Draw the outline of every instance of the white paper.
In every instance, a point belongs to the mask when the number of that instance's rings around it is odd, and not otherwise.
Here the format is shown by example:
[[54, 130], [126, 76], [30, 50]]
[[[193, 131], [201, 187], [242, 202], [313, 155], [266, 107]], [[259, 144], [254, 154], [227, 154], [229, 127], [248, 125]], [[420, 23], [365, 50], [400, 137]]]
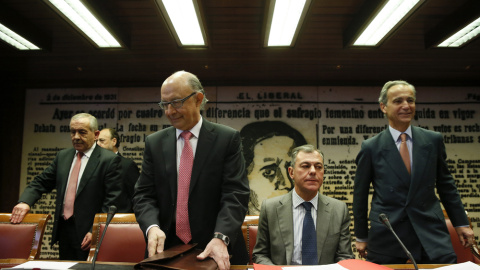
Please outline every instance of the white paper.
[[60, 270], [67, 269], [73, 266], [78, 263], [72, 262], [62, 262], [42, 261], [29, 261], [22, 264], [18, 265], [12, 268], [29, 269], [38, 268], [42, 269], [55, 270]]
[[322, 265], [310, 266], [304, 266], [284, 267], [281, 269], [288, 270], [348, 270], [348, 269], [338, 264], [330, 264], [326, 265]]
[[459, 264], [455, 264], [447, 266], [436, 268], [437, 270], [441, 269], [442, 270], [480, 270], [480, 266], [472, 262], [468, 261], [468, 262], [461, 263]]

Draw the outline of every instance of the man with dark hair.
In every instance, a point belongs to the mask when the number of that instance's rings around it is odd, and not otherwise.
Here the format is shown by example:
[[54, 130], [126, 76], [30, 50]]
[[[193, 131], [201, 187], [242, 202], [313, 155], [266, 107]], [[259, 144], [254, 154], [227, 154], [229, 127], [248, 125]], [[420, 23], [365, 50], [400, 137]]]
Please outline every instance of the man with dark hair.
[[127, 194], [127, 200], [126, 205], [130, 206], [124, 211], [129, 213], [134, 211], [133, 210], [131, 201], [133, 197], [134, 189], [135, 184], [138, 179], [139, 175], [139, 169], [136, 163], [132, 160], [128, 158], [123, 157], [119, 151], [120, 142], [118, 133], [115, 129], [111, 128], [106, 128], [101, 130], [98, 139], [97, 144], [102, 147], [111, 151], [112, 151], [121, 157], [121, 178], [123, 182], [124, 190]]
[[97, 121], [95, 117], [89, 114], [83, 113], [73, 116], [70, 122], [70, 132], [73, 148], [61, 150], [50, 165], [29, 184], [19, 199], [19, 203], [13, 208], [11, 222], [20, 223], [33, 205], [40, 199], [43, 193], [51, 192], [53, 188], [57, 190], [56, 203], [51, 245], [59, 241], [59, 252], [61, 260], [87, 260], [92, 238], [91, 230], [96, 213], [107, 212], [110, 206], [115, 205], [119, 209], [126, 208], [119, 172], [120, 157], [109, 151], [97, 146], [95, 142], [99, 134]]
[[[441, 201], [458, 234], [460, 240], [466, 248], [473, 244], [473, 231], [468, 227], [469, 222], [453, 178], [447, 166], [445, 147], [442, 134], [411, 125], [415, 113], [416, 89], [406, 81], [391, 81], [386, 83], [381, 91], [379, 99], [380, 108], [388, 119], [390, 128], [363, 142], [361, 149], [356, 159], [357, 167], [354, 183], [353, 211], [356, 240], [356, 247], [361, 257], [378, 264], [394, 264], [405, 263], [409, 259], [392, 233], [379, 220], [379, 215], [383, 213], [387, 215], [396, 233], [418, 263], [429, 264], [456, 263], [456, 259], [440, 203]], [[373, 187], [370, 213], [368, 217], [368, 203], [371, 183]], [[370, 219], [370, 228], [367, 227]]]
[[[250, 191], [246, 174], [240, 135], [238, 131], [226, 126], [210, 122], [203, 118], [200, 112], [206, 102], [205, 93], [197, 77], [189, 72], [179, 71], [167, 78], [161, 88], [161, 101], [159, 105], [164, 111], [172, 126], [148, 136], [145, 141], [145, 151], [142, 166], [142, 171], [135, 187], [134, 201], [134, 210], [139, 224], [147, 237], [148, 257], [176, 245], [190, 243], [198, 243], [198, 247], [205, 250], [196, 258], [204, 260], [207, 256], [213, 258], [221, 270], [230, 268], [230, 264], [247, 264], [248, 257], [241, 229], [245, 216]], [[233, 255], [230, 262], [229, 254]]]
[[323, 153], [311, 145], [304, 145], [293, 149], [291, 157], [291, 165], [288, 169], [289, 175], [294, 181], [294, 189], [287, 194], [263, 201], [260, 214], [257, 241], [253, 253], [253, 259], [255, 263], [264, 264], [287, 265], [305, 265], [332, 264], [341, 260], [354, 258], [351, 246], [350, 225], [350, 216], [346, 203], [320, 194], [319, 190], [322, 184], [325, 170]]

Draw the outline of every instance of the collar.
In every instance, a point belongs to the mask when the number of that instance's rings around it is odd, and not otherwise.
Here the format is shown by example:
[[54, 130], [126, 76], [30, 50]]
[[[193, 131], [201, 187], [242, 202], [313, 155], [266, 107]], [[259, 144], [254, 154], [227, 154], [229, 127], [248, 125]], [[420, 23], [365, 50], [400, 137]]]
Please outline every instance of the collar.
[[[292, 194], [292, 198], [293, 208], [296, 208], [302, 204], [305, 200], [299, 196], [296, 192], [294, 188], [293, 187]], [[315, 210], [317, 210], [318, 204], [318, 197], [319, 199], [318, 191], [316, 195], [312, 200], [308, 201], [311, 202]]]
[[[92, 154], [94, 149], [95, 149], [96, 145], [96, 143], [94, 143], [92, 147], [85, 152], [83, 153], [85, 157], [86, 156], [88, 158], [90, 158], [91, 154]], [[76, 151], [75, 153], [75, 157], [77, 155], [78, 151]]]
[[412, 138], [412, 129], [411, 125], [410, 125], [405, 132], [401, 132], [395, 129], [390, 126], [389, 127], [390, 134], [391, 134], [394, 141], [397, 142], [399, 140], [399, 136], [403, 133], [406, 133], [408, 136], [407, 141], [409, 137], [411, 140]]
[[[203, 122], [203, 117], [201, 117], [197, 124], [191, 129], [189, 131], [192, 133], [194, 137], [198, 139], [199, 137], [200, 130]], [[180, 135], [184, 130], [176, 129], [176, 136], [177, 140], [179, 139]]]

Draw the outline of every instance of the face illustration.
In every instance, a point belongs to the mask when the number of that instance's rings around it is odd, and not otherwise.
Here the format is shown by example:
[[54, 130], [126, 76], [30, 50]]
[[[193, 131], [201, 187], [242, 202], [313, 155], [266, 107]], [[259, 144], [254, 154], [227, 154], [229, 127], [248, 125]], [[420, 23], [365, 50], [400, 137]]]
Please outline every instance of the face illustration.
[[[170, 104], [165, 110], [166, 116], [174, 127], [181, 130], [189, 130], [194, 127], [196, 123], [200, 120], [200, 107], [203, 97], [203, 93], [197, 93], [185, 100], [182, 107], [176, 109]], [[182, 76], [175, 75], [168, 78], [163, 85], [161, 89], [161, 93], [162, 101], [166, 102], [170, 102], [174, 100], [182, 99], [190, 95], [193, 91]]]
[[388, 89], [387, 96], [388, 99], [387, 104], [380, 103], [381, 110], [386, 114], [389, 122], [389, 125], [396, 129], [400, 131], [405, 131], [414, 117], [415, 113], [415, 97], [413, 91], [409, 86], [400, 84], [393, 86]]
[[323, 158], [318, 152], [308, 153], [300, 151], [297, 155], [296, 161], [293, 167], [289, 167], [289, 173], [291, 178], [294, 179], [295, 187], [295, 191], [305, 200], [309, 200], [313, 198], [317, 193], [323, 183], [324, 171]]
[[70, 133], [73, 145], [76, 150], [80, 152], [85, 152], [92, 147], [99, 134], [99, 131], [92, 131], [90, 128], [90, 123], [88, 118], [79, 118], [71, 121], [70, 126]]
[[275, 136], [259, 142], [254, 149], [253, 169], [248, 176], [251, 190], [253, 190], [257, 196], [257, 203], [261, 204], [264, 199], [275, 197], [286, 193], [293, 188], [293, 186], [288, 176], [287, 170], [290, 163], [289, 151], [295, 141], [287, 136]]
[[97, 144], [103, 148], [107, 149], [111, 151], [114, 151], [114, 148], [117, 141], [116, 142], [116, 138], [114, 138], [112, 139], [110, 130], [106, 129], [103, 129], [100, 133], [98, 139]]

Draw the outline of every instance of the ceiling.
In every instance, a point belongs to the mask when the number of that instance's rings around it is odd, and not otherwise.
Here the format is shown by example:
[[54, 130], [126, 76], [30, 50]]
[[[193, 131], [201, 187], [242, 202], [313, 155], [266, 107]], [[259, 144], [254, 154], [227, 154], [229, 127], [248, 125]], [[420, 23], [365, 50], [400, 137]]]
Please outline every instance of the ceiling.
[[205, 49], [187, 49], [178, 47], [158, 9], [154, 0], [88, 0], [128, 46], [124, 49], [97, 49], [41, 0], [0, 0], [0, 8], [17, 18], [16, 26], [26, 29], [32, 35], [45, 34], [49, 49], [42, 51], [18, 51], [0, 41], [0, 72], [7, 85], [27, 88], [60, 87], [110, 87], [159, 86], [173, 71], [184, 70], [197, 74], [205, 86], [225, 85], [382, 85], [386, 80], [403, 79], [416, 85], [449, 86], [459, 85], [480, 86], [480, 37], [459, 49], [427, 48], [426, 36], [434, 32], [442, 32], [447, 19], [465, 17], [458, 10], [473, 10], [478, 13], [479, 5], [474, 4], [475, 0], [428, 0], [389, 38], [376, 48], [352, 48], [344, 45], [344, 36], [348, 29], [356, 26], [355, 22], [367, 2], [374, 0], [313, 0], [295, 46], [291, 48], [263, 48], [263, 36], [267, 2], [259, 0], [199, 0], [206, 24], [209, 47]]

